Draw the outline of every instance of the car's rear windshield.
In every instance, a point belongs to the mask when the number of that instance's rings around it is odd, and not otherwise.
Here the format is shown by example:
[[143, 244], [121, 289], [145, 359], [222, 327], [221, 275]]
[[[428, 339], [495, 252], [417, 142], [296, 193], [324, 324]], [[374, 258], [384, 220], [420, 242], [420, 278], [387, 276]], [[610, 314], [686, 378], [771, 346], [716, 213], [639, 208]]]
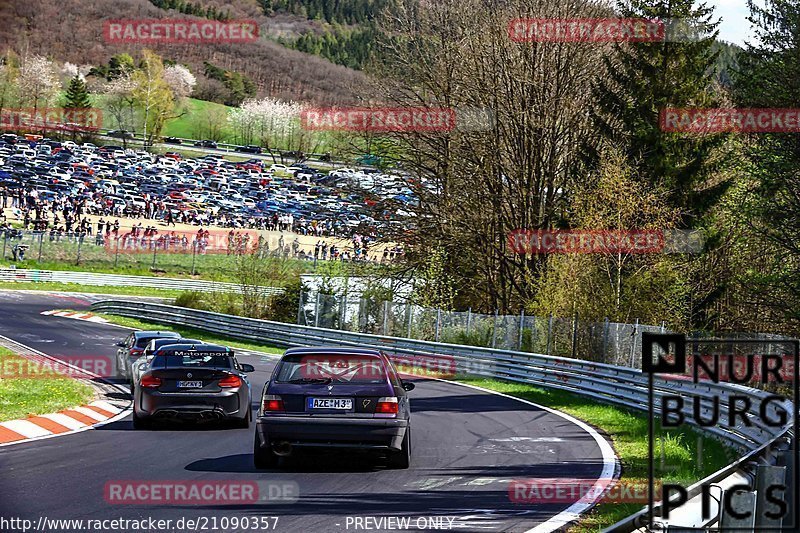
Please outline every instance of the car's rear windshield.
[[210, 368], [233, 368], [232, 356], [232, 352], [214, 352], [192, 351], [173, 351], [157, 355], [153, 358], [152, 368], [170, 368], [187, 367]]
[[287, 383], [308, 383], [367, 384], [386, 383], [386, 370], [381, 358], [373, 355], [351, 354], [305, 353], [286, 356], [281, 363], [276, 378], [276, 382]]
[[141, 337], [136, 340], [135, 346], [138, 348], [144, 348], [153, 340], [157, 338], [164, 338], [162, 337]]

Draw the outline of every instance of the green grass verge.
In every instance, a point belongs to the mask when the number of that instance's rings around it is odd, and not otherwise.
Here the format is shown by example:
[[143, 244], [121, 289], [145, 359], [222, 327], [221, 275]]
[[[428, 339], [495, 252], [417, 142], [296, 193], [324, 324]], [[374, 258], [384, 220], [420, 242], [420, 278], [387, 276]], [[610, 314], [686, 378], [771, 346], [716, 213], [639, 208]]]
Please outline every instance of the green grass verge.
[[[646, 415], [599, 402], [593, 399], [572, 394], [563, 391], [546, 389], [524, 384], [482, 379], [468, 379], [463, 382], [525, 399], [571, 415], [597, 428], [609, 436], [622, 465], [621, 478], [631, 480], [646, 480], [648, 476], [648, 423]], [[664, 482], [673, 482], [686, 486], [724, 467], [733, 460], [733, 452], [716, 440], [700, 434], [687, 426], [671, 431], [669, 438], [664, 439], [664, 454], [667, 464], [677, 466], [676, 470], [664, 476]], [[569, 529], [574, 532], [596, 531], [611, 525], [642, 508], [643, 504], [604, 503], [596, 506], [576, 525]], [[702, 443], [701, 460], [698, 465], [698, 442]]]
[[[99, 257], [86, 257], [85, 250], [80, 263], [76, 265], [74, 252], [65, 245], [62, 249], [52, 253], [56, 258], [47, 258], [48, 253], [40, 262], [33, 258], [20, 261], [0, 260], [0, 268], [8, 268], [13, 265], [17, 268], [25, 269], [61, 271], [70, 271], [187, 279], [200, 279], [204, 280], [237, 283], [237, 257], [224, 254], [211, 254], [204, 256], [197, 256], [193, 274], [191, 254], [163, 254], [158, 256], [153, 270], [153, 254], [132, 254], [120, 255], [119, 260], [115, 266], [114, 256], [99, 254]], [[314, 267], [312, 262], [291, 258], [286, 260], [288, 269], [297, 274], [314, 272]], [[364, 265], [347, 263], [347, 267], [354, 275], [367, 269], [381, 269], [382, 265]], [[340, 262], [319, 260], [317, 269], [322, 269], [327, 262], [336, 264]], [[278, 280], [267, 280], [266, 282], [278, 283]]]
[[[228, 337], [217, 335], [198, 329], [186, 327], [169, 325], [169, 330], [179, 333], [184, 337], [189, 338], [198, 338], [210, 343], [223, 344], [235, 348], [257, 351], [276, 354], [282, 354], [285, 350], [281, 348], [269, 345], [251, 343]], [[98, 315], [114, 324], [142, 330], [153, 330], [164, 329], [164, 324], [127, 317], [102, 313]]]
[[[209, 116], [221, 117], [225, 121], [229, 112], [234, 108], [213, 102], [200, 100], [192, 98], [185, 99], [185, 107], [178, 111], [186, 111], [182, 115], [167, 121], [166, 122], [162, 131], [162, 136], [170, 136], [193, 139], [199, 139], [202, 135], [203, 129], [201, 125], [209, 120]], [[232, 136], [225, 135], [225, 142], [232, 142]]]
[[180, 295], [182, 291], [169, 290], [132, 286], [96, 286], [68, 283], [42, 282], [0, 282], [0, 289], [23, 290], [49, 291], [58, 292], [75, 292], [116, 295], [145, 296], [162, 297], [166, 299], [172, 299]]
[[[0, 366], [5, 369], [4, 377], [0, 377], [0, 422], [9, 420], [22, 419], [35, 415], [55, 412], [87, 403], [94, 397], [92, 388], [79, 380], [68, 377], [60, 377], [51, 371], [35, 368], [25, 359], [0, 346]], [[7, 375], [14, 373], [19, 368], [22, 375], [35, 375], [35, 377], [11, 377]]]
[[[115, 264], [114, 254], [107, 254], [102, 247], [90, 246], [83, 247], [80, 262], [76, 264], [77, 244], [63, 242], [58, 244], [46, 244], [41, 261], [36, 260], [36, 254], [28, 254], [29, 259], [22, 261], [0, 261], [0, 267], [6, 268], [11, 265], [21, 268], [62, 271], [75, 271], [129, 275], [170, 277], [235, 282], [236, 257], [220, 254], [197, 255], [192, 269], [192, 254], [158, 254], [154, 266], [152, 253], [128, 254], [120, 254]], [[298, 260], [292, 260], [305, 270], [309, 269], [308, 264]]]

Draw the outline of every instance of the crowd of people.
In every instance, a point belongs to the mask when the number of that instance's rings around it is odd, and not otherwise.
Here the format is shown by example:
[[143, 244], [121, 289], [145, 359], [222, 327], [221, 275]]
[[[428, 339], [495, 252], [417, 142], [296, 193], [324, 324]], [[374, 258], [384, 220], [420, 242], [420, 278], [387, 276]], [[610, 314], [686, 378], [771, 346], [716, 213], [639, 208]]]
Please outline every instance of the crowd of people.
[[[0, 140], [0, 223], [19, 219], [23, 230], [49, 235], [52, 240], [92, 237], [97, 245], [106, 245], [124, 237], [125, 242], [155, 242], [156, 247], [170, 246], [175, 239], [193, 249], [202, 243], [202, 238], [181, 235], [177, 225], [226, 228], [234, 232], [253, 230], [279, 232], [280, 242], [273, 252], [312, 260], [328, 258], [359, 261], [388, 260], [399, 255], [399, 251], [370, 253], [370, 244], [379, 240], [390, 215], [371, 211], [364, 205], [374, 205], [352, 191], [341, 178], [301, 165], [290, 173], [272, 167], [263, 161], [234, 162], [208, 156], [200, 159], [184, 158], [178, 154], [157, 155], [111, 147], [64, 145], [50, 140], [30, 141], [5, 135]], [[352, 240], [352, 246], [345, 250], [334, 244], [300, 245], [298, 236], [315, 238], [321, 243], [329, 237]], [[286, 244], [283, 233], [294, 234], [293, 242]], [[258, 246], [265, 250], [271, 244], [264, 239]]]

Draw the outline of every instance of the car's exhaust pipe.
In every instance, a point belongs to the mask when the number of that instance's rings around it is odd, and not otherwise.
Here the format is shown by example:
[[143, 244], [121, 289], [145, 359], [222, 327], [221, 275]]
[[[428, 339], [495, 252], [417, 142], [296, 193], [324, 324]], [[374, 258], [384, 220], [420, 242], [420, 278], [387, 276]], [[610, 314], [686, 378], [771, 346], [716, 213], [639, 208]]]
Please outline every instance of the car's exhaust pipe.
[[282, 441], [272, 445], [272, 450], [276, 455], [281, 456], [289, 456], [292, 452], [292, 445], [287, 441]]

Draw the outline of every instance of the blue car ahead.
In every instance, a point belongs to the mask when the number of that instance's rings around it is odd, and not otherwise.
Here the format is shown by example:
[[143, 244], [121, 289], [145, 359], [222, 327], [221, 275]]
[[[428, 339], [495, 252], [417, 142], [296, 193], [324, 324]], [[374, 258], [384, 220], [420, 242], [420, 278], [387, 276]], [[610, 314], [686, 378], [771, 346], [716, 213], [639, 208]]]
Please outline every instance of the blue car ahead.
[[414, 389], [414, 384], [402, 381], [390, 359], [380, 351], [369, 349], [316, 347], [287, 349], [263, 390], [258, 414], [254, 443], [254, 463], [257, 469], [277, 467], [279, 456], [289, 456], [297, 449], [343, 449], [375, 452], [387, 456], [389, 467], [408, 468], [411, 460], [410, 404], [407, 392]]

